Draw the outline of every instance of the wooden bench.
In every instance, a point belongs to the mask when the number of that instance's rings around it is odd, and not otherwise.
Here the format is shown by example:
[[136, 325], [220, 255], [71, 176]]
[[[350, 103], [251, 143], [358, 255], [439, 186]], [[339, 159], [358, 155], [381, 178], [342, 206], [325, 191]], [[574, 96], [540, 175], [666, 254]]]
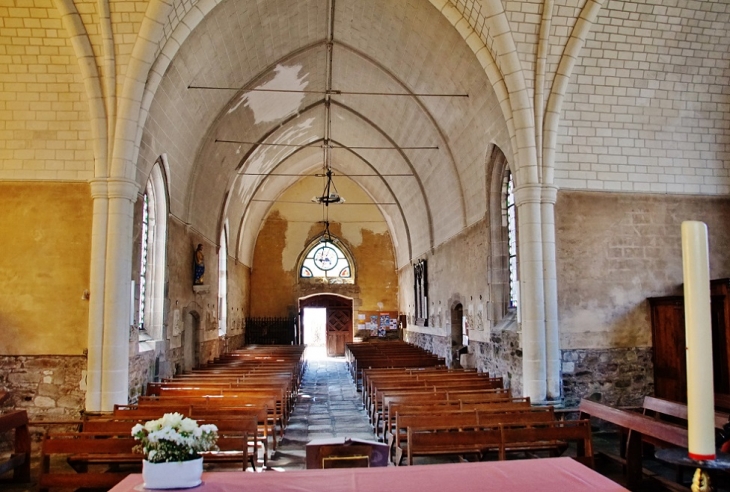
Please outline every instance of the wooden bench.
[[629, 487], [637, 486], [642, 480], [642, 440], [650, 438], [652, 442], [660, 445], [687, 448], [688, 444], [688, 438], [687, 429], [634, 411], [622, 410], [588, 400], [582, 399], [579, 407], [581, 419], [586, 419], [590, 417], [594, 417], [611, 423], [626, 431], [628, 436], [625, 447], [625, 458], [619, 458], [625, 465], [627, 483]]
[[536, 420], [529, 422], [500, 423], [501, 433], [501, 440], [499, 452], [499, 460], [506, 460], [508, 452], [527, 452], [546, 451], [553, 457], [561, 455], [567, 445], [568, 440], [577, 442], [577, 451], [575, 459], [589, 467], [594, 468], [590, 420], [540, 422]]
[[[384, 422], [384, 439], [391, 445], [395, 432], [396, 416], [399, 412], [403, 415], [417, 413], [442, 413], [448, 411], [458, 411], [479, 410], [504, 413], [511, 411], [517, 412], [531, 410], [529, 398], [503, 399], [486, 399], [480, 402], [464, 402], [457, 400], [425, 400], [403, 396], [388, 397], [384, 402], [386, 416]], [[401, 427], [401, 432], [405, 432], [405, 427]]]
[[28, 418], [25, 410], [17, 410], [0, 416], [0, 434], [14, 432], [14, 443], [13, 450], [8, 460], [0, 463], [0, 477], [12, 470], [13, 472], [12, 483], [24, 483], [30, 481], [30, 462], [31, 442], [28, 424]]
[[535, 423], [555, 422], [555, 415], [552, 407], [533, 408], [521, 406], [519, 407], [484, 410], [475, 408], [468, 410], [454, 411], [397, 413], [392, 434], [393, 438], [394, 464], [400, 465], [404, 450], [403, 442], [407, 442], [407, 431], [409, 427], [419, 429], [437, 428], [446, 425], [460, 429], [499, 425], [508, 423], [525, 425]]
[[413, 465], [413, 458], [417, 456], [439, 456], [476, 454], [481, 457], [482, 453], [489, 449], [499, 449], [501, 441], [501, 431], [499, 425], [487, 427], [482, 427], [465, 430], [451, 426], [430, 426], [425, 428], [407, 427], [407, 445], [406, 452], [408, 466]]
[[[163, 405], [164, 411], [160, 411], [158, 407], [153, 404], [137, 406], [116, 405], [113, 416], [104, 418], [108, 420], [135, 421], [142, 422], [160, 418], [166, 413], [178, 412], [188, 417], [198, 420], [234, 419], [253, 420], [257, 421], [257, 430], [252, 432], [251, 437], [253, 441], [252, 445], [255, 455], [260, 445], [263, 449], [263, 456], [264, 466], [267, 466], [269, 455], [270, 444], [272, 433], [270, 429], [272, 425], [268, 418], [268, 411], [266, 405], [252, 405], [233, 407], [214, 407], [190, 405], [171, 406]], [[95, 424], [86, 424], [85, 430], [92, 429]]]
[[[111, 488], [126, 477], [132, 471], [140, 471], [142, 462], [142, 456], [131, 451], [137, 442], [131, 436], [123, 437], [77, 432], [79, 433], [47, 433], [42, 442], [40, 470], [38, 485], [40, 491], [46, 491], [52, 488]], [[135, 464], [130, 470], [122, 471], [118, 469], [119, 464]], [[64, 458], [71, 467], [61, 469], [62, 460], [56, 458]], [[109, 465], [114, 465], [114, 469], [110, 470]]]
[[592, 467], [593, 459], [591, 442], [590, 425], [588, 421], [556, 421], [552, 422], [522, 423], [511, 423], [487, 425], [480, 425], [476, 428], [461, 429], [450, 426], [421, 428], [407, 427], [407, 460], [409, 465], [413, 465], [413, 457], [428, 455], [460, 455], [475, 454], [481, 457], [486, 451], [497, 449], [499, 459], [505, 460], [508, 452], [529, 452], [546, 451], [553, 455], [559, 455], [567, 446], [566, 441], [578, 441], [578, 460]]

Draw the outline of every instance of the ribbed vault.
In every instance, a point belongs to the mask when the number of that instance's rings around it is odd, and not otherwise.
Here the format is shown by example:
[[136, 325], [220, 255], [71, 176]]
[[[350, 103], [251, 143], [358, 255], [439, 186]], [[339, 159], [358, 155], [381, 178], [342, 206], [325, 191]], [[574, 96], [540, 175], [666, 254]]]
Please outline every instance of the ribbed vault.
[[[165, 153], [169, 162], [170, 211], [216, 243], [223, 222], [229, 225], [229, 252], [249, 266], [260, 226], [277, 200], [289, 187], [322, 171], [326, 118], [327, 2], [316, 0], [259, 2], [225, 0], [210, 10], [186, 37], [168, 65], [155, 92], [143, 132], [137, 175], [141, 182], [158, 156]], [[332, 89], [344, 92], [331, 95], [331, 160], [336, 182], [348, 175], [380, 211], [393, 239], [398, 265], [403, 265], [453, 236], [486, 214], [485, 155], [490, 143], [508, 140], [506, 123], [488, 79], [476, 56], [450, 22], [427, 0], [396, 2], [385, 0], [336, 0], [332, 58]], [[320, 205], [301, 203], [302, 210], [310, 209], [313, 223], [321, 218]], [[308, 178], [314, 195], [321, 193], [321, 179]]]

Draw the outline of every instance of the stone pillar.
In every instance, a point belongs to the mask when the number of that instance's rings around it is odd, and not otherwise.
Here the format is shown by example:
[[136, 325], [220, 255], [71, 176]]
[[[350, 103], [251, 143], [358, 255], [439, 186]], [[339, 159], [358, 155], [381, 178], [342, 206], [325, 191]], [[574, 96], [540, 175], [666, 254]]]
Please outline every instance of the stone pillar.
[[86, 411], [101, 411], [102, 363], [103, 333], [104, 319], [104, 290], [108, 208], [107, 185], [106, 180], [94, 180], [90, 182], [93, 207], [91, 254], [89, 290], [89, 317], [88, 336], [86, 401], [85, 405]]
[[552, 186], [542, 186], [542, 192], [541, 213], [544, 283], [545, 315], [546, 345], [547, 395], [548, 400], [555, 400], [561, 398], [561, 358], [558, 316], [557, 276], [554, 208], [557, 196], [557, 188]]
[[121, 179], [109, 179], [108, 184], [108, 213], [105, 290], [104, 333], [102, 356], [102, 382], [101, 405], [102, 411], [112, 411], [115, 404], [126, 404], [128, 400], [128, 379], [131, 290], [132, 227], [134, 206], [139, 188], [135, 182]]
[[533, 402], [542, 402], [546, 400], [546, 365], [545, 311], [541, 214], [541, 185], [523, 185], [515, 188], [515, 200], [517, 208], [518, 230], [518, 255], [520, 295], [519, 302], [522, 331], [523, 363], [523, 395], [531, 398]]

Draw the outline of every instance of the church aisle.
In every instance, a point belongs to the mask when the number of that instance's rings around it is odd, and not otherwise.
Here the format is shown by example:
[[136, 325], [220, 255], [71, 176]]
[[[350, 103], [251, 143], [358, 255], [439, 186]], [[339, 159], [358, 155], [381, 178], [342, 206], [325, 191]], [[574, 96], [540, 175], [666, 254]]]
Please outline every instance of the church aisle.
[[302, 381], [296, 405], [291, 416], [283, 438], [269, 464], [272, 469], [292, 470], [305, 468], [306, 444], [313, 439], [322, 439], [339, 437], [373, 440], [377, 440], [361, 402], [361, 395], [357, 391], [348, 371], [344, 358], [327, 358], [323, 349], [314, 347], [306, 350], [307, 365]]

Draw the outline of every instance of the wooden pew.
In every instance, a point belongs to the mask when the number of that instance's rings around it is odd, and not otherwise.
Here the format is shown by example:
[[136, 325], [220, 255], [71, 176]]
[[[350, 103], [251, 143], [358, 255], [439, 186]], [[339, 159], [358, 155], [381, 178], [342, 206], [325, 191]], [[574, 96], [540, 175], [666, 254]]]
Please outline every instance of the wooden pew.
[[488, 450], [497, 449], [499, 459], [505, 460], [508, 452], [525, 451], [547, 451], [553, 454], [560, 454], [567, 446], [566, 441], [578, 441], [578, 460], [592, 466], [593, 458], [591, 442], [590, 425], [588, 421], [555, 421], [549, 422], [482, 424], [474, 428], [461, 428], [450, 426], [416, 428], [418, 427], [407, 427], [407, 463], [413, 465], [413, 457], [427, 455], [458, 455], [475, 454], [480, 456]]
[[[243, 472], [249, 462], [255, 472], [255, 453], [258, 446], [257, 437], [257, 421], [253, 415], [246, 418], [239, 416], [235, 418], [220, 417], [216, 418], [209, 418], [197, 420], [199, 425], [212, 424], [218, 428], [218, 436], [217, 445], [220, 451], [214, 451], [203, 453], [205, 463], [225, 464], [232, 463], [241, 463]], [[129, 436], [133, 426], [138, 423], [143, 424], [147, 420], [103, 418], [94, 418], [84, 422], [82, 433], [123, 437]], [[113, 463], [134, 463], [141, 460], [142, 456], [138, 454], [130, 456], [118, 456]], [[249, 452], [249, 447], [253, 447], [253, 452]]]
[[145, 421], [158, 419], [166, 413], [176, 412], [194, 419], [219, 418], [236, 418], [241, 417], [246, 418], [255, 417], [258, 423], [257, 444], [261, 444], [264, 449], [264, 465], [266, 466], [269, 455], [269, 449], [275, 449], [274, 421], [269, 420], [268, 404], [247, 404], [240, 402], [234, 402], [235, 406], [213, 406], [206, 403], [199, 405], [195, 404], [197, 400], [192, 403], [186, 399], [180, 405], [171, 405], [168, 401], [150, 400], [142, 400], [136, 405], [115, 405], [113, 418], [131, 420], [136, 419]]
[[404, 449], [403, 442], [407, 442], [407, 431], [409, 427], [416, 429], [423, 429], [436, 428], [447, 425], [451, 427], [462, 429], [472, 427], [492, 426], [505, 423], [520, 424], [555, 422], [555, 416], [553, 407], [546, 407], [534, 408], [522, 406], [515, 406], [489, 409], [476, 409], [435, 412], [427, 412], [397, 413], [393, 430], [393, 440], [394, 462], [396, 466], [400, 465]]
[[590, 421], [586, 420], [566, 421], [505, 423], [500, 424], [501, 432], [501, 440], [499, 452], [499, 459], [504, 461], [507, 457], [507, 452], [524, 452], [547, 451], [553, 456], [559, 456], [567, 446], [567, 441], [577, 441], [577, 455], [575, 459], [592, 468], [594, 467]]
[[277, 409], [278, 405], [275, 397], [262, 394], [251, 394], [235, 393], [223, 395], [187, 395], [178, 394], [174, 396], [146, 397], [140, 397], [138, 403], [140, 407], [158, 403], [168, 406], [176, 404], [210, 409], [215, 408], [236, 408], [249, 406], [260, 407], [265, 406], [268, 411], [268, 418], [265, 425], [269, 425], [272, 449], [276, 450], [277, 443], [276, 430], [277, 425], [279, 435], [283, 435], [283, 417]]
[[668, 446], [675, 446], [687, 449], [688, 443], [687, 429], [676, 425], [664, 422], [637, 412], [628, 411], [610, 407], [590, 400], [583, 399], [580, 403], [580, 419], [585, 419], [593, 417], [609, 422], [629, 432], [626, 444], [625, 459], [627, 483], [629, 487], [637, 486], [642, 480], [642, 438], [649, 437], [653, 442]]
[[501, 430], [499, 425], [483, 426], [466, 430], [449, 426], [430, 426], [426, 428], [407, 427], [407, 462], [409, 466], [413, 464], [413, 458], [417, 456], [437, 455], [441, 456], [475, 454], [481, 456], [484, 451], [490, 449], [499, 449], [501, 442]]
[[395, 416], [398, 411], [402, 413], [433, 412], [439, 412], [447, 410], [462, 410], [507, 411], [523, 411], [530, 408], [530, 397], [511, 398], [495, 396], [488, 393], [476, 401], [469, 401], [440, 399], [437, 393], [435, 397], [416, 395], [395, 395], [384, 398], [383, 438], [389, 442], [394, 436], [393, 430], [395, 423]]
[[[46, 435], [42, 443], [40, 471], [38, 486], [41, 492], [54, 488], [111, 488], [127, 476], [131, 471], [109, 471], [107, 464], [112, 463], [130, 463], [133, 458], [137, 466], [131, 470], [139, 472], [142, 462], [141, 455], [131, 452], [136, 442], [130, 435], [126, 437], [106, 436], [88, 433], [52, 433]], [[61, 470], [59, 466], [62, 461], [55, 458], [60, 455], [69, 460], [70, 469]], [[95, 465], [89, 469], [88, 463]]]
[[30, 462], [31, 442], [28, 424], [28, 418], [25, 410], [17, 410], [0, 416], [0, 434], [14, 432], [14, 436], [13, 440], [14, 444], [12, 453], [7, 461], [0, 462], [0, 476], [12, 470], [13, 474], [12, 483], [24, 483], [30, 481]]

